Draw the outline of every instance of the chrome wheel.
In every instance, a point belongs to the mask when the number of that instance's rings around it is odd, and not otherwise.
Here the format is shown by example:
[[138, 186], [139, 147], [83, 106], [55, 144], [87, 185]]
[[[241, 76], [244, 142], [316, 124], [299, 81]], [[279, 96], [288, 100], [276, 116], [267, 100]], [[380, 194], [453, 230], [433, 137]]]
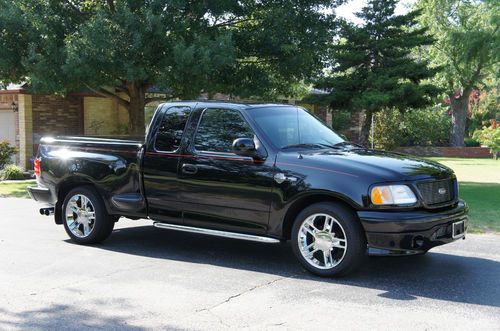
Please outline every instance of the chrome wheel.
[[340, 223], [333, 217], [327, 214], [321, 213], [317, 213], [306, 218], [302, 223], [298, 232], [298, 242], [300, 253], [307, 262], [314, 267], [320, 269], [330, 269], [335, 267], [341, 263], [347, 251], [347, 238], [344, 230]]
[[88, 197], [82, 194], [76, 194], [70, 198], [67, 204], [65, 212], [65, 221], [70, 232], [77, 237], [82, 238], [88, 237], [92, 232], [94, 228], [95, 222], [95, 210], [94, 206]]

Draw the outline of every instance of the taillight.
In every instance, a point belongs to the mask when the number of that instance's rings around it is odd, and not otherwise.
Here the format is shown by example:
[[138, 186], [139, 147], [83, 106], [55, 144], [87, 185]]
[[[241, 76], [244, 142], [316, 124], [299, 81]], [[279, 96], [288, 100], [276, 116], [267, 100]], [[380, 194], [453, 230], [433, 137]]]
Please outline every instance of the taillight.
[[40, 177], [41, 171], [41, 162], [39, 158], [36, 158], [34, 161], [34, 173], [36, 177]]

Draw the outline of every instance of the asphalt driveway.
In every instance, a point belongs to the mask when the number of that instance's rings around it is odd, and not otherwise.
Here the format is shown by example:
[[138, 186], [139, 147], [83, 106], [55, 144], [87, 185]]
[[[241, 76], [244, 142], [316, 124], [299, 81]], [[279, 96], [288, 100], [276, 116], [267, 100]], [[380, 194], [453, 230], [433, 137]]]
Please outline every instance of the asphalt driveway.
[[100, 245], [91, 247], [79, 246], [69, 242], [62, 226], [56, 226], [51, 218], [38, 215], [38, 205], [30, 200], [0, 198], [0, 329], [138, 329], [313, 329], [329, 330], [340, 329], [463, 329], [500, 330], [500, 235], [468, 235], [467, 239], [435, 249], [426, 256], [390, 258], [368, 258], [362, 269], [351, 277], [340, 279], [322, 279], [309, 275], [296, 262], [288, 245], [267, 245], [156, 229], [147, 221], [120, 220], [110, 239]]

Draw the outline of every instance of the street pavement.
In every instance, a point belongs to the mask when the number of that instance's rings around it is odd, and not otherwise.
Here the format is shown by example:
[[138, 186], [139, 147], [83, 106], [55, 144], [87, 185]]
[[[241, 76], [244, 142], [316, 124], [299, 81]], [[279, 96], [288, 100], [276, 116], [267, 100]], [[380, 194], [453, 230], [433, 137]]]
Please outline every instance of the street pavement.
[[313, 276], [302, 269], [293, 256], [289, 244], [269, 245], [155, 229], [150, 221], [119, 220], [110, 239], [97, 246], [79, 246], [70, 242], [62, 226], [54, 225], [52, 217], [38, 215], [39, 205], [28, 199], [0, 198], [0, 330], [74, 330], [91, 329], [114, 330], [176, 329], [213, 330], [239, 329], [260, 330], [334, 330], [339, 329], [416, 330], [500, 330], [500, 235], [468, 235], [467, 239], [433, 249], [427, 256], [401, 257], [369, 257], [359, 272], [341, 279], [324, 279]]

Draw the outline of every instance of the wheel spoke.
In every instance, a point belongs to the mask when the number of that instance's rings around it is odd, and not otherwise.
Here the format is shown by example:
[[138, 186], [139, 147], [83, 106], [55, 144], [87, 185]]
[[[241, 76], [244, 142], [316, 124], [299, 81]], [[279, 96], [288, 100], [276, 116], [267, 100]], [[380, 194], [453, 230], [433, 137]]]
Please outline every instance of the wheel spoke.
[[345, 249], [346, 244], [346, 240], [344, 239], [335, 238], [333, 243], [332, 244], [333, 247], [338, 248]]
[[314, 237], [315, 235], [315, 234], [312, 230], [307, 227], [302, 227], [302, 231], [305, 235], [306, 234], [308, 233]]
[[87, 197], [82, 195], [81, 198], [81, 208], [85, 210], [87, 209], [88, 202], [88, 198]]
[[314, 246], [314, 242], [306, 246], [302, 246], [301, 250], [305, 253], [308, 254], [310, 253], [310, 249]]
[[68, 204], [68, 206], [71, 210], [72, 211], [75, 213], [78, 213], [79, 208], [78, 207], [74, 201], [70, 201]]
[[71, 223], [68, 223], [68, 228], [69, 226], [70, 230], [74, 231], [75, 230], [78, 228], [79, 223], [74, 220], [73, 219]]
[[326, 231], [331, 232], [332, 229], [333, 219], [332, 217], [326, 217], [325, 220], [323, 227], [323, 230]]
[[313, 258], [314, 260], [314, 252], [315, 254], [318, 250], [319, 252], [319, 249], [315, 249], [313, 250], [308, 252], [308, 258], [312, 260]]
[[83, 224], [83, 235], [86, 236], [90, 233], [91, 229], [88, 223], [84, 223], [86, 224]]
[[329, 252], [323, 251], [324, 265], [327, 267], [331, 265], [332, 263], [331, 264], [331, 259], [328, 258], [332, 255]]
[[305, 225], [309, 226], [309, 228], [313, 231], [319, 231], [314, 224], [314, 219], [315, 221], [316, 217], [312, 217], [307, 220], [306, 219]]

